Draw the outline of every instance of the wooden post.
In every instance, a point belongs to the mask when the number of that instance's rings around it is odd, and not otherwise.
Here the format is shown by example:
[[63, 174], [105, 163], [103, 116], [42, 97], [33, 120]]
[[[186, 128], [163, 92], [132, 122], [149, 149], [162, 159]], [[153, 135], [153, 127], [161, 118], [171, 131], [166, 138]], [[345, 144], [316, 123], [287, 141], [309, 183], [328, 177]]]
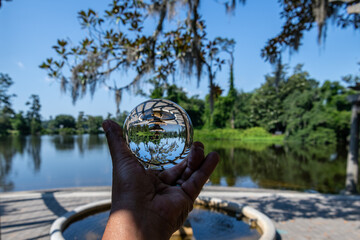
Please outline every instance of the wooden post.
[[351, 95], [347, 98], [352, 104], [351, 128], [350, 131], [350, 141], [349, 150], [347, 158], [346, 181], [346, 185], [345, 190], [347, 194], [352, 194], [357, 193], [358, 175], [358, 160], [359, 138], [359, 117], [358, 119], [359, 112], [360, 94]]

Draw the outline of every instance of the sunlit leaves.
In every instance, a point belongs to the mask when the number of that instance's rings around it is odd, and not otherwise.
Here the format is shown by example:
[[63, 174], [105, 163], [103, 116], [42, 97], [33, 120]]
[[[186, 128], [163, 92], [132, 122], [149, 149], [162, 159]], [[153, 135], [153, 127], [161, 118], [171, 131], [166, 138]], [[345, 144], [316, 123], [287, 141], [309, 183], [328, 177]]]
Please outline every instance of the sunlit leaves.
[[[198, 0], [185, 1], [181, 0], [113, 0], [104, 13], [100, 14], [91, 9], [79, 11], [78, 18], [81, 26], [87, 31], [87, 35], [78, 44], [74, 44], [69, 40], [58, 40], [54, 48], [57, 58], [50, 58], [41, 63], [40, 68], [45, 69], [50, 77], [60, 81], [62, 89], [71, 93], [74, 102], [89, 90], [92, 95], [100, 84], [105, 84], [109, 90], [114, 91], [116, 102], [118, 103], [123, 90], [136, 92], [139, 81], [155, 78], [165, 82], [178, 71], [187, 76], [191, 76], [195, 68], [198, 82], [202, 73], [202, 66], [207, 64], [212, 83], [217, 71], [220, 71], [225, 60], [219, 56], [224, 49], [218, 44], [218, 40], [206, 40], [205, 23], [198, 13]], [[109, 85], [110, 74], [120, 71], [125, 71], [129, 69], [136, 72], [136, 76], [129, 82], [119, 79]], [[187, 11], [187, 16], [176, 24], [170, 24], [164, 32], [163, 28], [164, 22], [173, 16], [175, 10], [180, 11]], [[152, 33], [142, 31], [148, 19], [153, 13], [158, 17], [158, 21]], [[182, 8], [176, 10], [176, 6]]]
[[261, 56], [266, 60], [272, 63], [275, 63], [283, 50], [288, 49], [291, 51], [297, 51], [301, 45], [301, 41], [305, 32], [311, 30], [316, 24], [318, 27], [318, 39], [319, 43], [323, 40], [325, 40], [326, 34], [326, 25], [329, 19], [333, 23], [342, 28], [346, 28], [352, 26], [357, 30], [360, 26], [360, 14], [348, 14], [346, 7], [351, 3], [347, 1], [346, 2], [336, 1], [331, 2], [326, 0], [279, 0], [282, 9], [280, 16], [284, 21], [280, 33], [276, 36], [268, 40], [265, 46], [261, 51]]

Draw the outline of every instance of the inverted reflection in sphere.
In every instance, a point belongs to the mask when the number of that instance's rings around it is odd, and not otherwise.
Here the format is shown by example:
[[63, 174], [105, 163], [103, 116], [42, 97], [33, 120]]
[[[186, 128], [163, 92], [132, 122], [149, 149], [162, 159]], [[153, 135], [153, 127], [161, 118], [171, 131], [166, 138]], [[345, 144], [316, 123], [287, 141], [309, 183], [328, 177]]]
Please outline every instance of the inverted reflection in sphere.
[[191, 120], [185, 110], [175, 103], [171, 101], [163, 99], [152, 99], [140, 104], [132, 110], [126, 119], [124, 125], [124, 137], [129, 148], [142, 164], [146, 168], [161, 170], [167, 169], [181, 162], [189, 153], [192, 142], [193, 132]]

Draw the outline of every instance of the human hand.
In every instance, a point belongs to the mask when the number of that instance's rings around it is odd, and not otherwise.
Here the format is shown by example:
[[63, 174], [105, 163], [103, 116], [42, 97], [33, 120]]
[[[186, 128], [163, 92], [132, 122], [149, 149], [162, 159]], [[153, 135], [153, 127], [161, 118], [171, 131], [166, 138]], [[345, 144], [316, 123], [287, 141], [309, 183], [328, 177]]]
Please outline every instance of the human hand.
[[180, 228], [193, 207], [194, 201], [198, 195], [219, 161], [219, 157], [217, 153], [211, 153], [204, 157], [204, 147], [202, 143], [198, 142], [194, 143], [187, 158], [177, 165], [169, 169], [163, 171], [145, 170], [128, 148], [124, 139], [120, 126], [111, 120], [106, 120], [103, 124], [107, 139], [112, 159], [113, 167], [112, 200], [111, 210], [109, 220], [102, 239], [169, 239], [173, 232]]

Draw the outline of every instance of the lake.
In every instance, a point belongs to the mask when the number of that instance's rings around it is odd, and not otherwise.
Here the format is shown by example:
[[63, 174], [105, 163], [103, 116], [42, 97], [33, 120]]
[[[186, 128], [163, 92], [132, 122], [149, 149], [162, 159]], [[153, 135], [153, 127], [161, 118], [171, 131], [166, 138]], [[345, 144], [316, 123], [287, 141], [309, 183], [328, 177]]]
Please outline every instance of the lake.
[[[330, 193], [338, 193], [344, 188], [346, 172], [346, 148], [338, 146], [306, 147], [294, 144], [286, 144], [282, 145], [268, 143], [215, 140], [211, 141], [204, 140], [205, 152], [216, 151], [221, 155], [221, 161], [207, 184], [212, 185], [232, 186], [254, 188], [288, 189], [302, 191]], [[57, 136], [37, 136], [19, 137], [11, 136], [0, 139], [0, 192], [9, 191], [32, 190], [69, 187], [96, 186], [111, 185], [112, 168], [110, 156], [104, 135], [93, 135]]]

